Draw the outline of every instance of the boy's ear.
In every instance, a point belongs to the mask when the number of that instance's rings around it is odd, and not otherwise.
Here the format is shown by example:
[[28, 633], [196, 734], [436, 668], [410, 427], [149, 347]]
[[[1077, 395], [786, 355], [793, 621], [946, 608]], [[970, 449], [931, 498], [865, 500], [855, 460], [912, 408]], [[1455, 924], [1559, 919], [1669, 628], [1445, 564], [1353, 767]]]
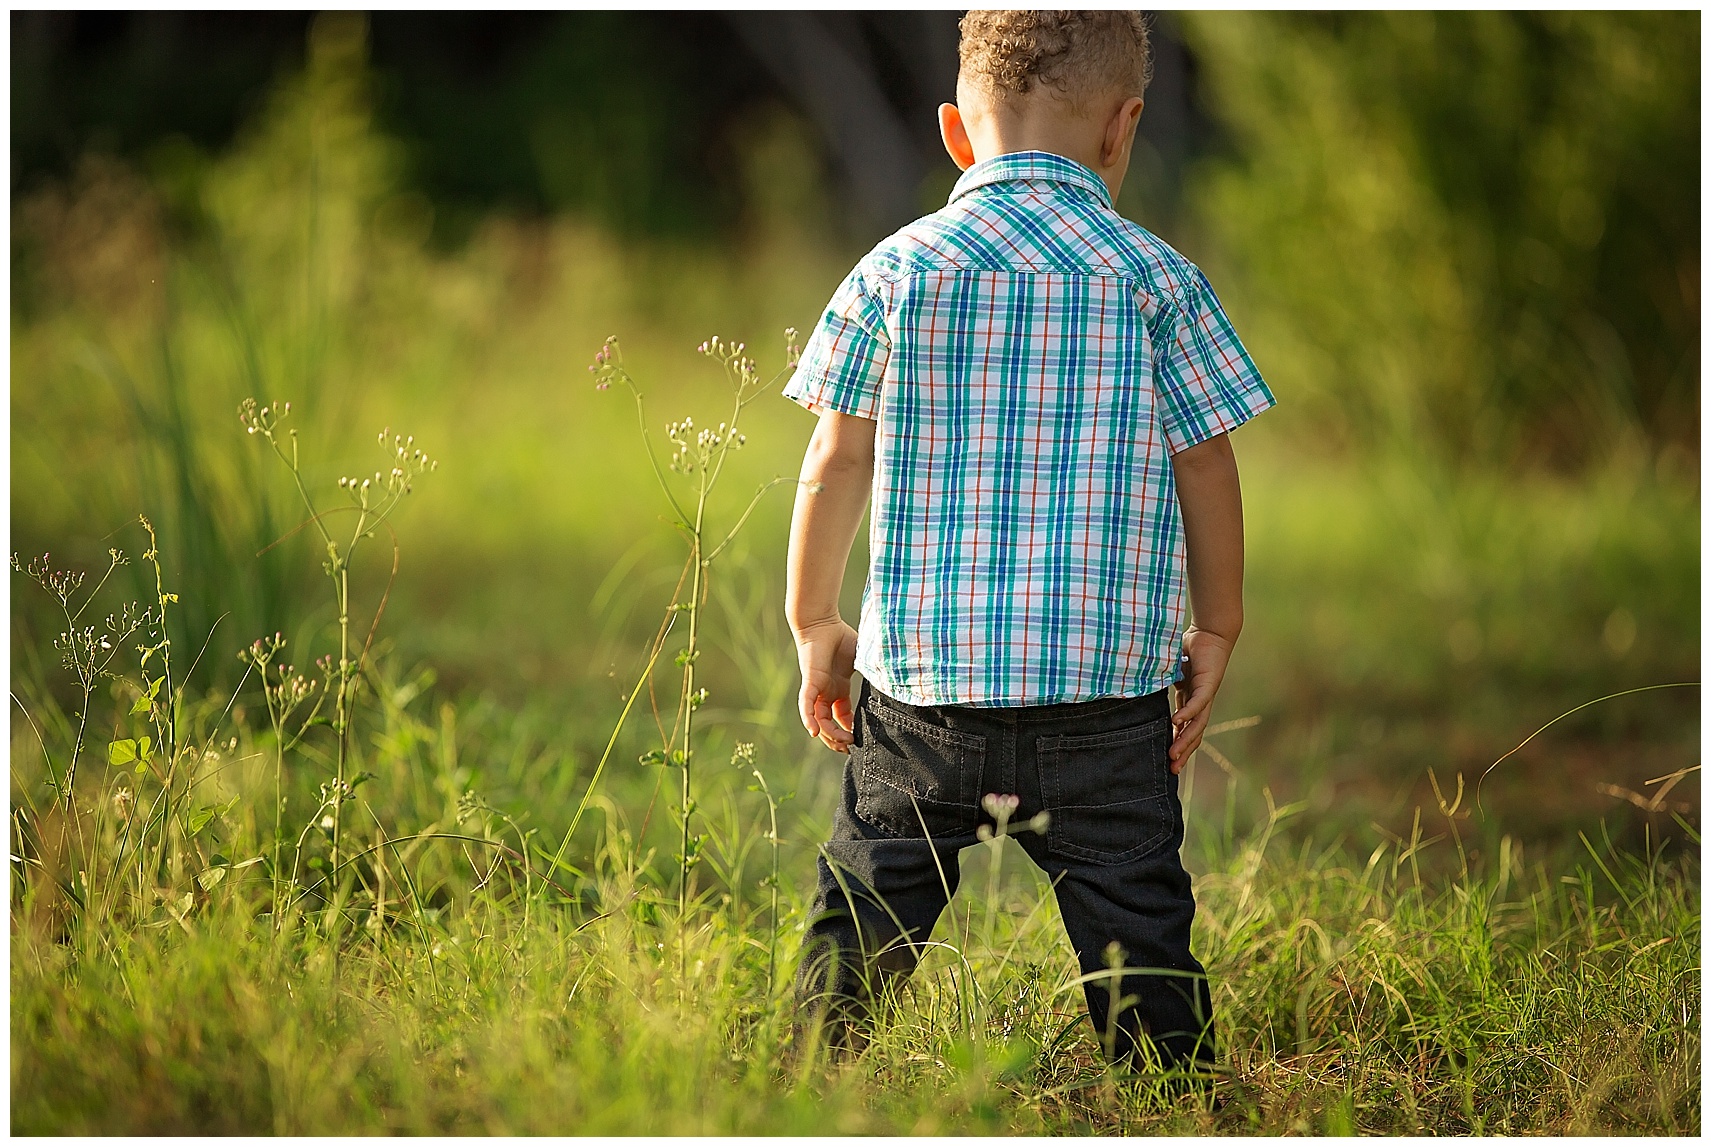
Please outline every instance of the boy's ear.
[[959, 109], [954, 103], [942, 103], [938, 109], [941, 137], [947, 151], [960, 170], [968, 170], [975, 162], [974, 152]]
[[1121, 160], [1126, 166], [1128, 152], [1144, 106], [1144, 101], [1139, 97], [1129, 97], [1115, 110], [1107, 124], [1102, 142], [1100, 160], [1105, 167], [1112, 167]]

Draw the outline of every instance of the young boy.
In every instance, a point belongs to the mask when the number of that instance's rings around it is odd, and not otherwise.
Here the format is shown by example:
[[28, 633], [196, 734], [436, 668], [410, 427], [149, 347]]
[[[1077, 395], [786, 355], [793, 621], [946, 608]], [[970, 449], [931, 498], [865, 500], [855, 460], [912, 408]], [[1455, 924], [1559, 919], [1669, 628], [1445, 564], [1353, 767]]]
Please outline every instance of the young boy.
[[[1238, 474], [1226, 433], [1274, 403], [1202, 273], [1170, 247], [1114, 212], [1151, 72], [1146, 29], [1137, 13], [972, 11], [962, 20], [957, 103], [939, 108], [943, 143], [963, 173], [946, 206], [886, 239], [858, 264], [835, 293], [784, 394], [820, 414], [802, 472], [791, 532], [786, 609], [802, 667], [801, 718], [809, 733], [849, 758], [797, 982], [799, 1001], [826, 1016], [834, 1042], [862, 1012], [879, 976], [911, 971], [958, 877], [957, 854], [1002, 812], [1017, 826], [1047, 814], [1016, 839], [1049, 876], [1084, 975], [1122, 969], [1084, 986], [1094, 1029], [1122, 1061], [1149, 1046], [1167, 1066], [1211, 1062], [1214, 1050], [1210, 992], [1189, 940], [1195, 900], [1179, 857], [1183, 826], [1176, 776], [1199, 744], [1242, 622], [1243, 539]], [[871, 493], [870, 564], [858, 631], [841, 619], [838, 598], [846, 561]], [[852, 707], [852, 671], [865, 683]]]

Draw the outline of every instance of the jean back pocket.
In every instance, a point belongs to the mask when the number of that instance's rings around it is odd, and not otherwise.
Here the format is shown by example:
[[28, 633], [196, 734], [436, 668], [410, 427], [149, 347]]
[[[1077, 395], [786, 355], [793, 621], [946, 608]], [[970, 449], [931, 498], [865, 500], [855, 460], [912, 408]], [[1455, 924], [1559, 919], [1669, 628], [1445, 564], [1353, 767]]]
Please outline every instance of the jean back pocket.
[[858, 727], [849, 762], [855, 773], [858, 818], [898, 837], [946, 836], [973, 831], [978, 817], [978, 788], [985, 758], [986, 740], [981, 736], [934, 725], [877, 702], [871, 693], [858, 711]]
[[1171, 726], [1167, 716], [1127, 729], [1086, 736], [1046, 736], [1037, 740], [1044, 805], [1050, 817], [1047, 833], [1047, 849], [1065, 857], [1104, 863], [1120, 863], [1139, 859], [1168, 845], [1180, 832], [1180, 815], [1176, 800], [1176, 779], [1167, 765]]

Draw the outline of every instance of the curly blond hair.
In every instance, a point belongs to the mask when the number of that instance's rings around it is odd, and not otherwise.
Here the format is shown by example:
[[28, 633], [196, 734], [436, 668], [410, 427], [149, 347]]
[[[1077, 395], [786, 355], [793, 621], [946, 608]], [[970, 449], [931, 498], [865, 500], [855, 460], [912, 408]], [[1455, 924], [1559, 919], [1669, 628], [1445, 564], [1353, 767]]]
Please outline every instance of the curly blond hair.
[[1142, 96], [1153, 74], [1148, 28], [1140, 12], [1128, 11], [1043, 11], [969, 10], [960, 22], [960, 77], [991, 96], [1001, 100], [1027, 95], [1043, 86], [1077, 106], [1104, 95]]

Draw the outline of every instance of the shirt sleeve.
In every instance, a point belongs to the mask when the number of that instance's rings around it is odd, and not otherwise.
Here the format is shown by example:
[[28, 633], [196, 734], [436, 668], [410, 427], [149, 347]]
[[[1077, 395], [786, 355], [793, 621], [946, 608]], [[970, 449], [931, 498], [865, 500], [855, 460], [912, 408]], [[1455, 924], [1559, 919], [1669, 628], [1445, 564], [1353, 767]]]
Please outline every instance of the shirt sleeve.
[[1229, 431], [1276, 404], [1275, 399], [1237, 335], [1205, 275], [1196, 268], [1193, 283], [1182, 302], [1157, 357], [1154, 379], [1169, 450], [1174, 455], [1210, 438]]
[[890, 338], [884, 323], [884, 312], [858, 264], [838, 288], [803, 349], [796, 371], [784, 388], [783, 394], [811, 410], [828, 409], [846, 414], [878, 420], [881, 388], [891, 349]]

